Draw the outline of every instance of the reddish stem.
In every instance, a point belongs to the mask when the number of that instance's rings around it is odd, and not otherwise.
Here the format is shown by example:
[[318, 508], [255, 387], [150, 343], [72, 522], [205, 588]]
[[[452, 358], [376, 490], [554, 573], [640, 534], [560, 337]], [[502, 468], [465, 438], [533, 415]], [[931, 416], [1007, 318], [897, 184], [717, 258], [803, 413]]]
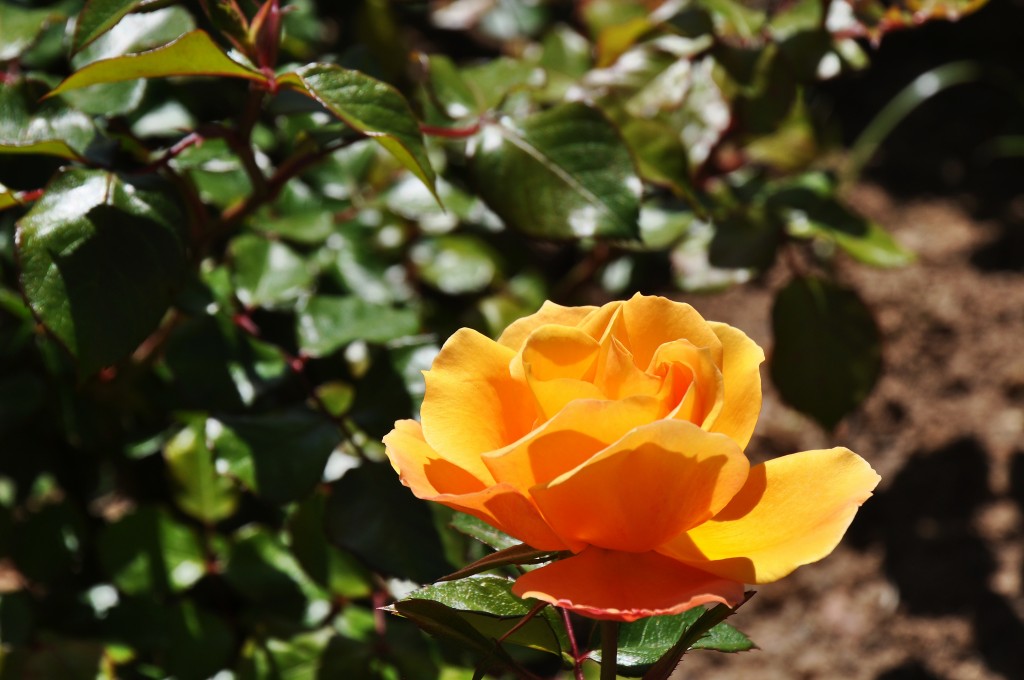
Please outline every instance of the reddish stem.
[[562, 608], [557, 608], [562, 616], [569, 640], [573, 659], [573, 667], [574, 675], [576, 680], [585, 680], [582, 669], [582, 659], [573, 629], [568, 609]]
[[17, 194], [17, 198], [21, 203], [33, 202], [40, 199], [44, 193], [44, 188], [30, 190]]

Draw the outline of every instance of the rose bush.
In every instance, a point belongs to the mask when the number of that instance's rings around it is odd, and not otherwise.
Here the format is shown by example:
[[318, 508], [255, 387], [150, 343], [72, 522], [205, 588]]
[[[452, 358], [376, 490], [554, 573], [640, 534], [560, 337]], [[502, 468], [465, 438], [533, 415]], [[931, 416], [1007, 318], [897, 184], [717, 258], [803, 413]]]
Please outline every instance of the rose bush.
[[760, 411], [762, 349], [742, 332], [725, 324], [705, 321], [691, 306], [662, 298], [639, 296], [599, 307], [564, 307], [548, 302], [536, 313], [511, 324], [496, 342], [470, 329], [459, 330], [444, 345], [426, 376], [426, 392], [419, 422], [402, 419], [384, 439], [391, 463], [416, 496], [474, 515], [535, 548], [569, 554], [518, 578], [513, 591], [597, 618], [629, 621], [647, 616], [677, 613], [712, 601], [734, 606], [743, 600], [744, 584], [771, 582], [830, 553], [880, 478], [864, 460], [845, 448], [800, 452], [751, 467], [744, 453]]

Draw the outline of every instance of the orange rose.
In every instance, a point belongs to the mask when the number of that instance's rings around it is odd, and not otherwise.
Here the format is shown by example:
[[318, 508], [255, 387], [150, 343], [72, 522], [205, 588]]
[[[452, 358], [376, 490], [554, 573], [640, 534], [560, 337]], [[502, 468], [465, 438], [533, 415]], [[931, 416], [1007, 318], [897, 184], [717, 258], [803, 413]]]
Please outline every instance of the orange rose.
[[444, 345], [426, 376], [426, 393], [419, 422], [403, 419], [384, 439], [391, 463], [414, 494], [475, 516], [537, 549], [574, 553], [519, 577], [512, 590], [522, 597], [532, 597], [597, 618], [629, 621], [648, 616], [678, 613], [712, 601], [734, 606], [743, 600], [744, 584], [771, 582], [831, 552], [880, 478], [864, 460], [845, 448], [800, 452], [751, 467], [743, 451], [751, 436], [761, 407], [760, 365], [764, 352], [741, 331], [721, 323], [707, 322], [689, 305], [638, 295], [629, 300], [596, 307], [564, 307], [548, 302], [536, 314], [513, 322], [496, 342], [468, 328], [456, 332]]

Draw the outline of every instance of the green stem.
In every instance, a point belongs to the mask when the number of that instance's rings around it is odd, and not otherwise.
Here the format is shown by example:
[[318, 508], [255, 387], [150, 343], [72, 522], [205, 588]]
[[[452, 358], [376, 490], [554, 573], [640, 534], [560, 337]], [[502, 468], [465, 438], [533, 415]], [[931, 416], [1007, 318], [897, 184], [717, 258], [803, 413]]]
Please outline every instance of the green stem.
[[601, 665], [600, 680], [616, 680], [618, 631], [619, 627], [618, 621], [602, 621], [600, 625], [601, 631]]

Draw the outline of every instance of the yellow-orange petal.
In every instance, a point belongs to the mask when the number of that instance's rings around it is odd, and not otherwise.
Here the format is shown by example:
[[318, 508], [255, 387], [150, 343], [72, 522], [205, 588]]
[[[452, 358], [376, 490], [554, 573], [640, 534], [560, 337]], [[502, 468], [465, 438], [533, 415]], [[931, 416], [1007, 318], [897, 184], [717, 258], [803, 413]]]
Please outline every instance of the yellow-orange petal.
[[399, 473], [402, 483], [411, 488], [416, 496], [422, 498], [436, 496], [440, 494], [463, 494], [481, 491], [493, 481], [489, 474], [483, 479], [443, 458], [424, 441], [420, 423], [410, 420], [402, 420], [395, 423], [395, 428], [384, 438], [385, 450], [393, 468]]
[[711, 431], [723, 433], [731, 437], [743, 448], [749, 443], [761, 410], [762, 394], [761, 379], [759, 367], [765, 359], [763, 349], [741, 331], [726, 324], [715, 322], [708, 322], [723, 344], [722, 374], [724, 385], [724, 397], [721, 411], [709, 422]]
[[646, 368], [661, 344], [682, 339], [688, 340], [697, 347], [709, 349], [716, 365], [721, 365], [722, 355], [722, 344], [718, 337], [703, 317], [688, 304], [676, 302], [658, 296], [643, 296], [638, 294], [622, 305], [622, 318], [628, 338], [627, 346], [631, 351], [638, 366]]
[[684, 421], [663, 420], [636, 428], [607, 448], [572, 470], [544, 485], [535, 486], [529, 491], [549, 525], [574, 550], [580, 550], [588, 544], [619, 551], [644, 552], [652, 550], [684, 531], [707, 520], [720, 511], [744, 485], [749, 464], [741, 449], [727, 436], [703, 431], [699, 426]]
[[531, 377], [536, 380], [550, 380], [562, 378], [578, 379], [590, 377], [599, 351], [599, 343], [582, 331], [574, 327], [546, 325], [535, 329], [524, 342], [518, 355], [512, 362], [510, 369], [511, 374], [518, 378], [523, 376], [525, 369], [529, 366]]
[[666, 376], [665, 385], [675, 392], [683, 388], [685, 392], [681, 398], [669, 397], [673, 406], [671, 417], [704, 426], [708, 422], [714, 420], [723, 407], [724, 385], [722, 373], [715, 364], [710, 349], [696, 346], [688, 340], [682, 339], [665, 343], [657, 349], [648, 369], [649, 373]]
[[743, 584], [718, 577], [652, 552], [644, 553], [630, 553], [589, 548], [580, 554], [549, 564], [519, 577], [511, 591], [522, 598], [534, 598], [576, 611], [591, 618], [624, 621], [631, 621], [650, 616], [677, 614], [700, 605], [715, 603], [737, 606], [744, 598]]
[[396, 422], [396, 427], [384, 439], [386, 451], [393, 468], [399, 473], [401, 481], [419, 498], [444, 504], [454, 509], [469, 513], [536, 548], [546, 550], [562, 550], [566, 546], [548, 527], [532, 502], [509, 484], [487, 485], [466, 471], [443, 459], [423, 439], [420, 424], [410, 420]]
[[567, 326], [576, 326], [586, 316], [598, 308], [591, 306], [565, 307], [546, 300], [536, 313], [519, 319], [510, 324], [499, 337], [497, 342], [504, 346], [518, 351], [528, 336], [537, 328], [541, 326], [551, 324]]
[[728, 505], [713, 518], [659, 548], [660, 552], [722, 577], [749, 583], [766, 583], [782, 578], [798, 567], [818, 560], [829, 554], [841, 539], [860, 505], [870, 496], [880, 478], [865, 460], [844, 447], [796, 453], [769, 461], [751, 468], [747, 482]]
[[659, 377], [650, 374], [637, 367], [630, 352], [618, 338], [611, 337], [602, 349], [600, 364], [601, 368], [594, 378], [594, 383], [608, 399], [619, 399], [637, 395], [656, 396], [663, 382]]
[[537, 484], [545, 483], [575, 467], [617, 440], [634, 428], [652, 422], [657, 416], [658, 403], [652, 398], [638, 397], [617, 401], [583, 400], [570, 403], [553, 417], [521, 440], [501, 450], [484, 455], [483, 460], [496, 481], [507, 483], [524, 492]]
[[509, 374], [509, 363], [517, 353], [470, 329], [461, 329], [451, 336], [441, 349], [430, 370], [424, 373], [426, 388], [421, 413], [424, 438], [441, 456], [482, 479], [489, 480], [489, 473], [479, 458], [482, 453], [501, 448], [518, 439], [531, 430], [536, 416], [533, 399], [527, 387]]

